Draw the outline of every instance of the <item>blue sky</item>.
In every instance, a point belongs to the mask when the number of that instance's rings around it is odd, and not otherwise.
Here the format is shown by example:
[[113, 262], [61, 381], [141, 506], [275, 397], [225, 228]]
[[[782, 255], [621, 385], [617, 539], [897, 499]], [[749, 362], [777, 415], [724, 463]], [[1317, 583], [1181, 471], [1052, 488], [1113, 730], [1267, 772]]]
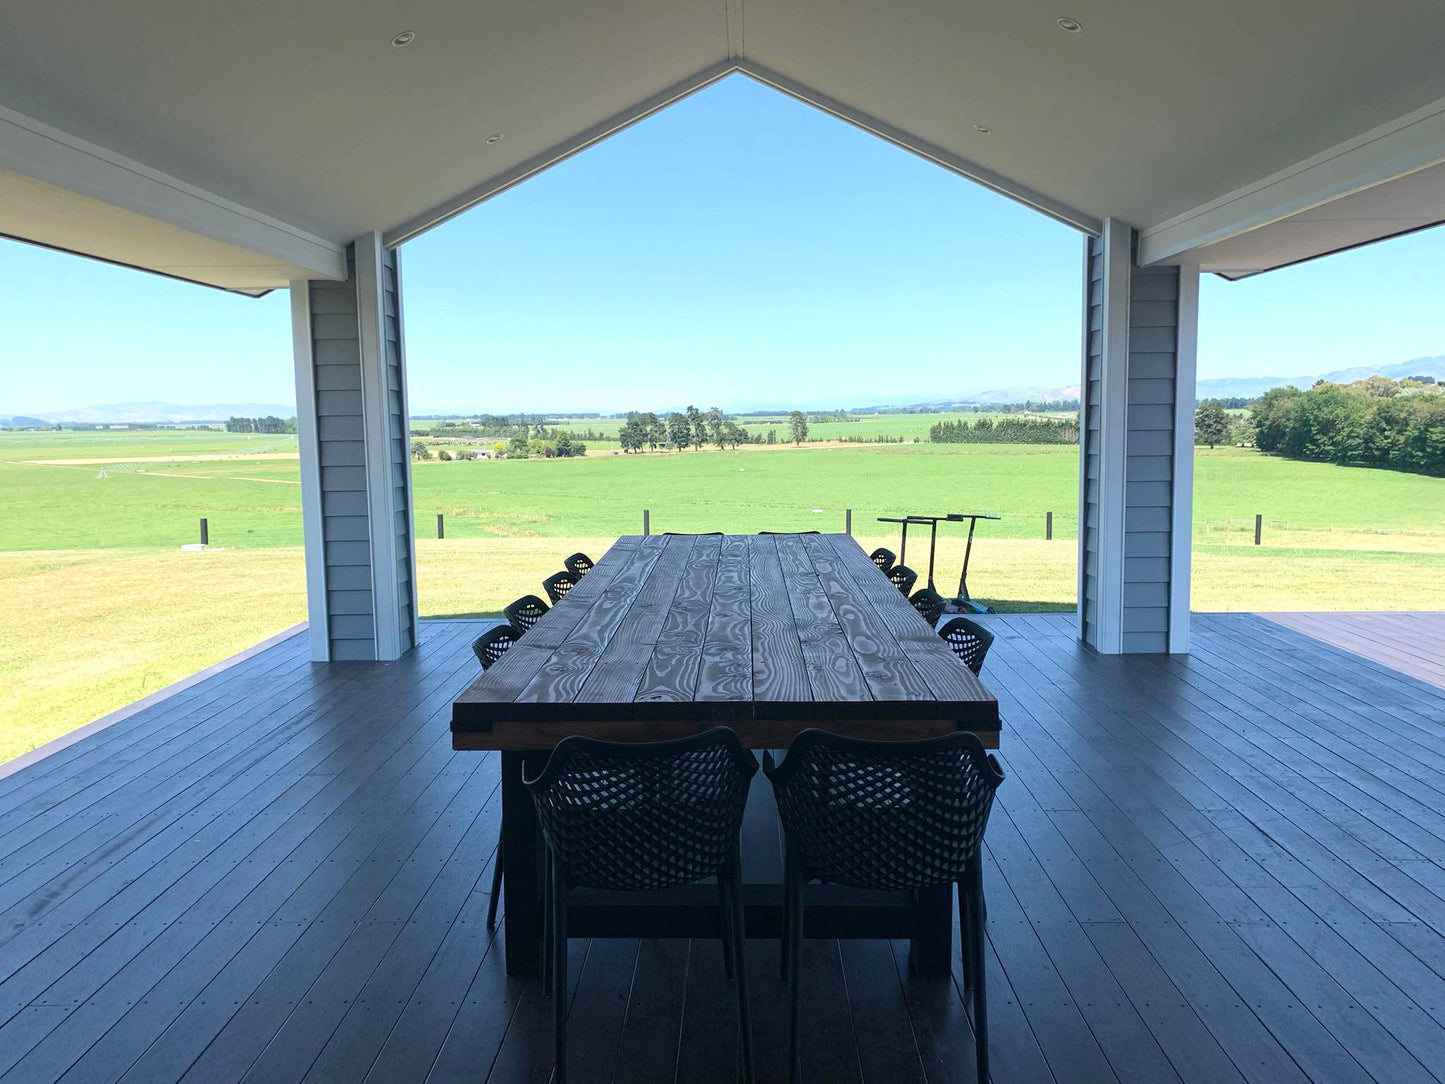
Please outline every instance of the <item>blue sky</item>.
[[[811, 405], [953, 395], [986, 387], [1072, 384], [1078, 382], [1080, 238], [1075, 232], [747, 80], [734, 77], [403, 247], [411, 399], [414, 410], [618, 409], [764, 402]], [[181, 403], [292, 400], [289, 307], [284, 292], [250, 300], [14, 243], [0, 241], [0, 350], [5, 358], [0, 413], [53, 410], [101, 402], [157, 399]], [[1445, 230], [1435, 230], [1233, 284], [1207, 276], [1201, 288], [1200, 376], [1289, 375], [1445, 353]]]

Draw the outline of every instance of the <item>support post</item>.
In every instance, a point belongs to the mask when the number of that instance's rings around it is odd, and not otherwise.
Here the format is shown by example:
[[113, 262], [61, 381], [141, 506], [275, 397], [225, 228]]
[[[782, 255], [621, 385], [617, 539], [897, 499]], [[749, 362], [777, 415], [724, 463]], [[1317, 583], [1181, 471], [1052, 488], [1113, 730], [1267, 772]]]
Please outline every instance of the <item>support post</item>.
[[642, 519], [642, 532], [644, 536], [650, 535], [650, 510], [643, 508]]
[[378, 232], [360, 236], [348, 249], [348, 277], [344, 282], [296, 281], [291, 286], [309, 621], [313, 660], [393, 660], [416, 644], [415, 568], [400, 271], [397, 255], [383, 247]]
[[850, 536], [852, 535], [852, 520], [853, 510], [850, 508], [845, 509], [845, 533]]
[[1171, 266], [1140, 268], [1135, 261], [1135, 232], [1126, 224], [1110, 218], [1099, 237], [1086, 240], [1080, 441], [1079, 636], [1101, 653], [1187, 651], [1190, 559], [1189, 555], [1192, 491], [1194, 357], [1197, 334], [1197, 268]]
[[1053, 536], [1053, 511], [1046, 512], [1046, 532], [1045, 536], [1046, 540], [1052, 540]]
[[199, 536], [200, 544], [204, 546], [209, 544], [208, 520], [203, 516], [199, 522], [200, 527], [199, 532]]
[[445, 538], [444, 527], [444, 513], [437, 513], [436, 520], [436, 537], [440, 540]]
[[1254, 545], [1258, 546], [1261, 545], [1262, 535], [1262, 514], [1256, 514], [1255, 518], [1254, 533]]

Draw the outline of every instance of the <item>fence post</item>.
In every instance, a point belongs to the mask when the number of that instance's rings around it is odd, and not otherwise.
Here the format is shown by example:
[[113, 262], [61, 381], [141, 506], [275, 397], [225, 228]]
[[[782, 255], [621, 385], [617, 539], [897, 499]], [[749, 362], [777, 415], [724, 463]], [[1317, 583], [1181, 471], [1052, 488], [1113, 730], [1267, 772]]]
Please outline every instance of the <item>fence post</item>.
[[1046, 512], [1046, 540], [1052, 540], [1053, 534], [1053, 511]]
[[444, 539], [444, 514], [438, 512], [436, 519], [436, 537], [439, 539]]
[[204, 517], [200, 519], [200, 545], [208, 545], [208, 519]]
[[850, 508], [845, 509], [845, 533], [850, 536], [852, 535], [852, 509]]
[[642, 532], [645, 537], [650, 535], [650, 509], [643, 509], [643, 527]]
[[1262, 528], [1262, 514], [1256, 514], [1255, 520], [1254, 543], [1257, 547], [1261, 544]]

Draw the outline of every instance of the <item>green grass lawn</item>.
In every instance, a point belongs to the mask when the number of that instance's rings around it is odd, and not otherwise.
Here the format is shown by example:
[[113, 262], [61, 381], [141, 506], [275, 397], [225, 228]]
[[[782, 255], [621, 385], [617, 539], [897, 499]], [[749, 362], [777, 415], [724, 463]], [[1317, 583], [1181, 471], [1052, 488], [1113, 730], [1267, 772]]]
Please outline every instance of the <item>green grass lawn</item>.
[[[9, 616], [0, 638], [0, 760], [13, 756], [292, 624], [304, 616], [299, 473], [294, 438], [185, 431], [0, 434], [0, 598]], [[970, 579], [976, 594], [1007, 608], [1072, 606], [1075, 577], [1078, 459], [1072, 447], [921, 445], [766, 448], [548, 460], [414, 463], [421, 613], [428, 615], [488, 612], [535, 585], [573, 548], [603, 549], [617, 534], [638, 532], [647, 507], [654, 531], [840, 530], [849, 506], [859, 538], [893, 544], [897, 532], [875, 518], [908, 512], [987, 511], [1005, 518], [981, 525]], [[1445, 609], [1445, 479], [1277, 459], [1249, 450], [1223, 448], [1196, 455], [1193, 603], [1196, 609]], [[961, 561], [961, 530], [942, 528], [938, 582], [949, 587]], [[195, 541], [200, 516], [209, 518], [213, 551], [183, 555], [179, 546]], [[1252, 546], [1254, 513], [1265, 515], [1265, 546]], [[1043, 542], [1044, 513], [1054, 511], [1055, 542]], [[437, 512], [447, 515], [447, 540], [433, 538]], [[892, 416], [901, 427], [942, 416]]]

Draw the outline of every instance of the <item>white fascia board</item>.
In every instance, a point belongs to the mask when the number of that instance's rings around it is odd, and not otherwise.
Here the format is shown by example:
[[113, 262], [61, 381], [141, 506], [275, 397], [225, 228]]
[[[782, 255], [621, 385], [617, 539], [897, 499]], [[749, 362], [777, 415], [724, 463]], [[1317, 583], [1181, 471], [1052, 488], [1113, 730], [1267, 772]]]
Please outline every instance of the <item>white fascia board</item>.
[[1445, 97], [1184, 213], [1140, 231], [1138, 261], [1141, 266], [1170, 262], [1191, 251], [1269, 224], [1373, 186], [1445, 161]]
[[1188, 653], [1190, 645], [1192, 562], [1192, 529], [1198, 321], [1199, 267], [1187, 264], [1179, 268], [1177, 319], [1174, 437], [1172, 481], [1168, 651], [1177, 654]]
[[758, 64], [746, 59], [739, 61], [737, 70], [752, 79], [848, 123], [883, 140], [1084, 233], [1097, 236], [1103, 231], [1101, 220], [1044, 194], [1035, 191], [969, 159], [944, 149]]
[[[744, 58], [734, 57], [716, 63], [509, 170], [383, 233], [383, 244], [391, 249], [495, 196], [736, 72], [822, 111], [920, 157], [1083, 232], [1097, 236], [1102, 230], [1101, 220], [1015, 182], [987, 168], [908, 133]], [[730, 35], [741, 22], [741, 5], [727, 8]]]
[[312, 661], [324, 662], [330, 659], [322, 490], [321, 486], [313, 343], [308, 280], [292, 280], [290, 290], [297, 413], [297, 426], [303, 522], [303, 542], [307, 597], [309, 642]]
[[315, 274], [317, 278], [344, 280], [346, 276], [345, 248], [149, 167], [0, 105], [0, 167], [116, 206], [224, 243], [235, 245]]
[[367, 487], [376, 659], [383, 661], [393, 661], [412, 645], [402, 642], [394, 498], [390, 451], [389, 387], [387, 379], [381, 234], [374, 231], [355, 239], [355, 252], [365, 467]]
[[712, 65], [656, 94], [528, 160], [388, 230], [383, 234], [382, 243], [388, 248], [393, 248], [506, 191], [718, 81], [738, 70], [734, 60], [725, 60]]

